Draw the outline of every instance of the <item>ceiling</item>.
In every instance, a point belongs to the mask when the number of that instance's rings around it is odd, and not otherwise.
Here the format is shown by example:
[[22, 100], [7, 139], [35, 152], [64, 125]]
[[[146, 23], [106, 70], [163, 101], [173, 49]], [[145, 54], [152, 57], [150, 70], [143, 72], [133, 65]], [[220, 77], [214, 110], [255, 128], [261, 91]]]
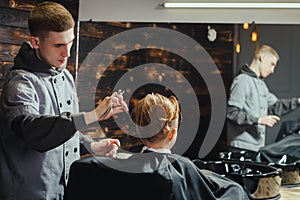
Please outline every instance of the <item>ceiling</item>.
[[[196, 8], [188, 9], [176, 9], [164, 8], [160, 6], [165, 0], [80, 0], [79, 9], [79, 21], [87, 21], [91, 20], [96, 21], [107, 21], [130, 22], [169, 22], [192, 23], [238, 23], [251, 22], [255, 21], [258, 24], [300, 24], [300, 9], [221, 9], [223, 8], [215, 9], [200, 9]], [[199, 0], [168, 0], [168, 2], [202, 2]], [[229, 2], [263, 2], [258, 0], [254, 1], [254, 0], [245, 1], [239, 0], [230, 0]], [[282, 0], [265, 0], [266, 3], [273, 2], [286, 2]], [[294, 0], [288, 2], [300, 3], [300, 0]], [[227, 2], [223, 0], [214, 0], [214, 2]], [[211, 0], [205, 2], [212, 2]]]

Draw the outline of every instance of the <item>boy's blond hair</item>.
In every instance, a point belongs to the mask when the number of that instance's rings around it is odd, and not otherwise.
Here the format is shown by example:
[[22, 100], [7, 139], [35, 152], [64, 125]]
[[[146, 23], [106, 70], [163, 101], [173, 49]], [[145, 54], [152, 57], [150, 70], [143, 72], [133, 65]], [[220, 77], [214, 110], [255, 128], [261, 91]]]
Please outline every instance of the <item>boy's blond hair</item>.
[[[159, 141], [167, 137], [168, 132], [173, 128], [178, 128], [178, 121], [180, 114], [179, 104], [176, 98], [172, 96], [168, 98], [160, 94], [156, 93], [152, 93], [147, 95], [147, 96], [140, 100], [138, 102], [135, 106], [131, 114], [132, 119], [138, 127], [142, 127], [146, 126], [151, 123], [150, 114], [155, 117], [155, 121], [156, 120], [163, 124], [162, 129], [157, 133], [151, 133], [152, 136], [148, 137], [143, 136], [143, 140], [146, 140], [152, 143]], [[151, 108], [156, 107], [156, 110]], [[138, 129], [137, 127], [137, 132], [139, 132]], [[142, 134], [144, 133], [139, 133]]]

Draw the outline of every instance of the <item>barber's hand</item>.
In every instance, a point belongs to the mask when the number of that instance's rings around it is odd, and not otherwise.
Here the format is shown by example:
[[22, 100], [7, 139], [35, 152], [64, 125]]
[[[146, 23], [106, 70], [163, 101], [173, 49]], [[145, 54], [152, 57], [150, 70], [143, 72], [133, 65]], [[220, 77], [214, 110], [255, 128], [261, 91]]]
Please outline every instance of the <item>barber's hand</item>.
[[123, 112], [128, 112], [128, 107], [126, 103], [124, 102], [122, 94], [120, 94], [116, 92], [114, 92], [111, 96], [107, 97], [106, 97], [101, 101], [99, 101], [98, 105], [93, 111], [87, 112], [84, 115], [86, 124], [89, 124], [94, 122], [97, 121], [105, 120], [110, 118], [115, 114]]
[[258, 119], [258, 124], [269, 126], [269, 127], [273, 127], [280, 119], [278, 116], [274, 115], [269, 115]]
[[106, 97], [103, 101], [100, 101], [98, 106], [96, 107], [95, 112], [97, 116], [98, 121], [109, 119], [111, 117], [115, 114], [123, 112], [128, 112], [128, 107], [126, 103], [124, 102], [123, 97], [124, 96], [120, 95], [116, 92], [114, 92], [110, 97]]
[[92, 142], [91, 145], [91, 149], [93, 153], [98, 155], [105, 156], [115, 157], [116, 155], [117, 150], [120, 146], [120, 141], [117, 139], [103, 139], [96, 142]]

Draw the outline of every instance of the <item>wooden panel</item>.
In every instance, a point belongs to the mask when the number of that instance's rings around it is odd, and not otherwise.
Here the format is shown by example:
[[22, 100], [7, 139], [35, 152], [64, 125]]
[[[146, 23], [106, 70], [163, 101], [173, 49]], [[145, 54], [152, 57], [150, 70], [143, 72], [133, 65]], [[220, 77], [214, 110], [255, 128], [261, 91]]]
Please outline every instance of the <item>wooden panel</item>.
[[20, 46], [21, 45], [13, 45], [0, 43], [0, 61], [3, 62], [12, 62], [14, 57], [16, 56], [19, 50]]
[[17, 10], [12, 8], [0, 7], [1, 10], [0, 15], [0, 25], [5, 26], [17, 27], [22, 28], [28, 28], [28, 25], [27, 20], [29, 12]]
[[29, 39], [29, 33], [28, 29], [18, 28], [12, 27], [0, 26], [0, 43], [11, 44], [12, 44], [16, 45], [21, 44]]
[[0, 6], [14, 8], [14, 9], [23, 10], [27, 11], [33, 8], [35, 4], [39, 3], [40, 2], [42, 1], [25, 1], [19, 0], [21, 1], [16, 0], [18, 1], [12, 0], [6, 0], [4, 1], [0, 1]]
[[[18, 10], [28, 11], [32, 9], [35, 5], [39, 3], [44, 2], [43, 0], [5, 0], [0, 1], [0, 6], [5, 7], [12, 8]], [[79, 2], [79, 0], [67, 0], [69, 1], [63, 0], [53, 0], [53, 2], [56, 2], [61, 4], [67, 8], [71, 13], [77, 22], [78, 18]]]

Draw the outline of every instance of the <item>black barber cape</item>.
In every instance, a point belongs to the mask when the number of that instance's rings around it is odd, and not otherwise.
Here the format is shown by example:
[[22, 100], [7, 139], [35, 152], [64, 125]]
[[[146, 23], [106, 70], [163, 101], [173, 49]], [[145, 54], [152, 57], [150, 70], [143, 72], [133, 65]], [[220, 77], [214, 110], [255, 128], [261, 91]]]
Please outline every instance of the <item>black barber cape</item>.
[[260, 148], [259, 152], [260, 152], [261, 161], [264, 162], [274, 163], [283, 162], [282, 160], [283, 156], [292, 157], [294, 161], [295, 160], [300, 160], [300, 134], [296, 133], [294, 133], [272, 144], [267, 145], [264, 147]]
[[150, 199], [154, 200], [163, 199], [190, 200], [248, 200], [247, 195], [239, 184], [218, 174], [206, 170], [202, 170], [196, 167], [190, 159], [174, 154], [170, 154], [150, 152], [148, 153], [142, 153], [134, 154], [130, 157], [125, 159], [105, 157], [88, 157], [75, 162], [71, 166], [69, 183], [66, 192], [66, 200], [87, 199], [96, 199], [96, 197], [109, 195], [110, 199]]

